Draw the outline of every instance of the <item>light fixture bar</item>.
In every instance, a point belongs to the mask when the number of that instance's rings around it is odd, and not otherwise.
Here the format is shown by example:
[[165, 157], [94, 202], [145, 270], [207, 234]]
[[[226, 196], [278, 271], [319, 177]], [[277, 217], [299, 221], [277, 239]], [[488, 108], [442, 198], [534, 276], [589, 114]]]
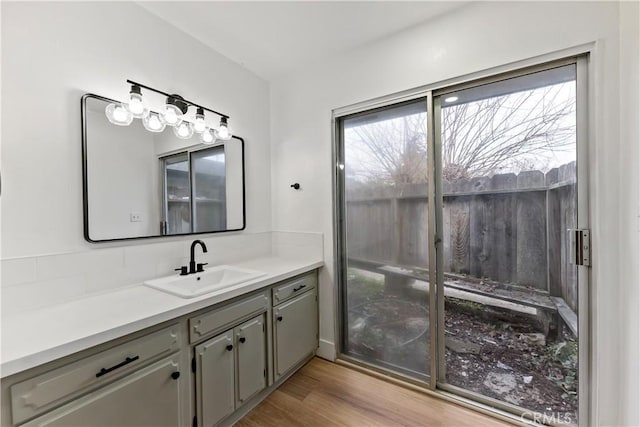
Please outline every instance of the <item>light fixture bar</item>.
[[[127, 80], [126, 82], [133, 85], [152, 91], [165, 96], [168, 98], [175, 97], [176, 94], [169, 94], [160, 90], [135, 82], [131, 80]], [[197, 108], [201, 108], [205, 110], [215, 114], [223, 118], [229, 119], [231, 117], [227, 115], [200, 105], [183, 98], [179, 101], [181, 101]]]

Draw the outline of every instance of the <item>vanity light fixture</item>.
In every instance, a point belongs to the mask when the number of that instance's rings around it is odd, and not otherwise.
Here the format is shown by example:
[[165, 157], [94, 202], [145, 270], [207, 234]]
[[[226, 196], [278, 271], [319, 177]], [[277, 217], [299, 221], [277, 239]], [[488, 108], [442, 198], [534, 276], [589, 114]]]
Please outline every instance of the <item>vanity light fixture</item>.
[[188, 111], [188, 106], [183, 100], [181, 96], [177, 95], [169, 95], [167, 98], [166, 103], [163, 109], [159, 115], [161, 121], [167, 125], [175, 127], [179, 126], [182, 122], [183, 115]]
[[173, 127], [173, 131], [176, 136], [181, 139], [189, 139], [193, 136], [194, 132], [194, 127], [192, 123], [186, 121], [182, 121], [179, 125]]
[[163, 132], [166, 126], [161, 120], [158, 113], [152, 112], [142, 119], [143, 121], [143, 125], [148, 131], [153, 132]]
[[227, 117], [223, 116], [222, 118], [221, 116], [219, 128], [215, 131], [215, 135], [217, 139], [221, 140], [226, 141], [230, 140], [232, 136], [230, 132], [229, 131], [227, 121]]
[[123, 104], [119, 103], [111, 103], [106, 107], [105, 112], [108, 119], [111, 123], [116, 125], [123, 126], [128, 126], [133, 120], [133, 115]]
[[[128, 103], [112, 103], [107, 106], [105, 112], [109, 121], [114, 124], [124, 126], [131, 124], [134, 118], [142, 119], [143, 125], [149, 132], [163, 132], [166, 126], [171, 126], [175, 135], [182, 139], [190, 139], [195, 132], [199, 133], [201, 142], [207, 144], [212, 144], [217, 140], [228, 141], [232, 136], [228, 127], [229, 116], [187, 100], [177, 94], [170, 94], [159, 90], [127, 79], [127, 81], [131, 86]], [[159, 112], [151, 111], [142, 96], [142, 89], [148, 90], [167, 97], [165, 104]], [[206, 125], [205, 110], [220, 117], [219, 129], [214, 129]], [[190, 106], [196, 108], [195, 120], [190, 121], [185, 119]]]
[[211, 129], [207, 129], [201, 134], [200, 139], [203, 144], [212, 144], [214, 143], [216, 139]]
[[194, 123], [194, 128], [195, 132], [199, 133], [203, 133], [207, 128], [205, 120], [204, 111], [203, 107], [198, 107], [197, 109], [195, 122]]
[[131, 88], [130, 93], [130, 97], [129, 102], [127, 105], [127, 110], [131, 113], [134, 118], [144, 118], [149, 115], [149, 110], [146, 106], [143, 100], [140, 86], [134, 84]]

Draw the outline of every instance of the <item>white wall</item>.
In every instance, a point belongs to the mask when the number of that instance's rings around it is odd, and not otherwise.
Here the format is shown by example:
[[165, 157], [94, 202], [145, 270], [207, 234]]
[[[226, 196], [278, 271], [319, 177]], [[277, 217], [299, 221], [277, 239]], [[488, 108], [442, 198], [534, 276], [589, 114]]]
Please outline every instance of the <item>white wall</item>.
[[[628, 382], [622, 391], [619, 383], [625, 374], [619, 368], [637, 365], [637, 360], [619, 352], [621, 341], [637, 343], [637, 334], [620, 327], [619, 295], [623, 286], [619, 280], [620, 239], [628, 238], [619, 227], [619, 205], [627, 189], [620, 188], [622, 156], [637, 140], [620, 138], [619, 110], [638, 104], [636, 97], [620, 98], [619, 49], [619, 4], [612, 2], [538, 2], [497, 2], [493, 3], [473, 3], [437, 19], [331, 60], [319, 63], [272, 82], [271, 97], [273, 226], [275, 230], [322, 231], [325, 235], [324, 257], [328, 266], [321, 274], [320, 294], [321, 314], [320, 334], [322, 354], [330, 358], [334, 341], [334, 304], [332, 214], [331, 113], [332, 109], [424, 85], [438, 82], [587, 43], [596, 42], [591, 66], [593, 84], [590, 99], [592, 134], [595, 143], [591, 150], [591, 206], [595, 263], [593, 269], [594, 327], [594, 402], [591, 406], [596, 420], [600, 425], [618, 425], [622, 420], [618, 413], [630, 413], [631, 400], [620, 399], [625, 395], [637, 395], [638, 384]], [[303, 191], [293, 191], [288, 185], [299, 181]], [[629, 415], [627, 422], [640, 422]], [[637, 162], [637, 158], [624, 160], [630, 163]], [[625, 286], [637, 285], [637, 280]]]
[[72, 2], [60, 3], [2, 2], [2, 205], [2, 257], [9, 258], [55, 253], [88, 251], [100, 247], [83, 241], [81, 181], [80, 97], [84, 92], [90, 92], [116, 99], [125, 99], [128, 93], [127, 78], [183, 96], [229, 114], [231, 129], [246, 139], [247, 213], [247, 232], [269, 231], [271, 224], [271, 212], [269, 146], [269, 90], [266, 82], [133, 3], [115, 2]]
[[2, 173], [1, 222], [2, 315], [40, 307], [173, 273], [173, 269], [187, 262], [190, 238], [176, 237], [120, 243], [90, 244], [83, 239], [81, 153], [80, 100], [83, 93], [89, 92], [115, 99], [126, 99], [129, 89], [125, 82], [127, 78], [183, 96], [229, 114], [231, 128], [245, 139], [247, 207], [247, 232], [205, 235], [209, 253], [197, 258], [212, 264], [271, 254], [270, 163], [269, 116], [269, 90], [266, 82], [133, 3], [116, 2], [14, 3], [1, 2], [2, 92], [1, 167]]

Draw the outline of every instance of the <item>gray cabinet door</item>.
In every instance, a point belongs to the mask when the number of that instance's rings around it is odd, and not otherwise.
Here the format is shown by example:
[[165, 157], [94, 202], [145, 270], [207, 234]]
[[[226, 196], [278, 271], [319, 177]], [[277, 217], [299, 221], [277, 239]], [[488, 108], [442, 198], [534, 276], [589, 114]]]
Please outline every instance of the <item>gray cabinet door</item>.
[[238, 407], [257, 393], [266, 387], [266, 346], [264, 322], [264, 316], [261, 315], [240, 325], [234, 329], [236, 337], [238, 366], [237, 373], [237, 401]]
[[276, 379], [285, 374], [303, 359], [316, 350], [318, 344], [317, 335], [317, 308], [316, 291], [312, 290], [275, 308], [273, 314], [274, 318], [275, 366], [275, 375]]
[[234, 411], [235, 407], [234, 383], [235, 379], [235, 368], [233, 336], [233, 330], [230, 330], [195, 347], [196, 362], [197, 366], [196, 386], [198, 426], [210, 427], [215, 425]]
[[[133, 427], [150, 426], [177, 426], [181, 424], [181, 382], [188, 378], [188, 373], [179, 371], [179, 357], [175, 356], [158, 362], [132, 374], [114, 383], [78, 399], [24, 425], [29, 427], [36, 426], [84, 427], [103, 426]], [[180, 372], [180, 375], [174, 379], [175, 372]]]

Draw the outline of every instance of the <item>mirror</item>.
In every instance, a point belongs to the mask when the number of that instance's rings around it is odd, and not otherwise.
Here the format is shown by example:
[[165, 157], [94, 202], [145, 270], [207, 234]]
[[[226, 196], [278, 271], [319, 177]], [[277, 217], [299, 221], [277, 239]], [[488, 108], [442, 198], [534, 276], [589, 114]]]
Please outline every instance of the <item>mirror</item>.
[[218, 141], [213, 144], [202, 144], [196, 132], [190, 139], [179, 139], [168, 125], [162, 132], [151, 132], [145, 129], [141, 120], [135, 119], [128, 127], [111, 124], [105, 114], [105, 108], [114, 100], [87, 93], [82, 98], [83, 187], [84, 191], [84, 236], [88, 241], [95, 242], [179, 235], [237, 231], [245, 228], [244, 155], [244, 140], [235, 136], [228, 141]]

